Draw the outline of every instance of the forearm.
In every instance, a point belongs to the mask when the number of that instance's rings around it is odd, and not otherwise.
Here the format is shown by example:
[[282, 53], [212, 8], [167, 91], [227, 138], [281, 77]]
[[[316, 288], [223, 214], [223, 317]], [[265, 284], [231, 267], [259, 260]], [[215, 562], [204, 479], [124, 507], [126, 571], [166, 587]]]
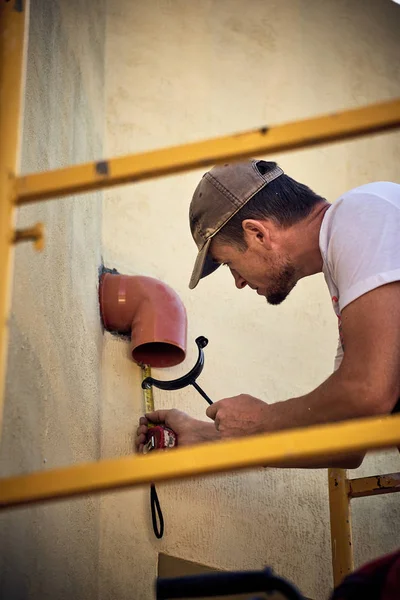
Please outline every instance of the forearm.
[[329, 468], [344, 469], [356, 469], [361, 465], [365, 455], [365, 453], [361, 453], [359, 454], [346, 454], [331, 456], [321, 457], [313, 459], [301, 460], [295, 460], [290, 463], [287, 463], [284, 467], [280, 464], [272, 464], [264, 465], [264, 468], [287, 468], [312, 469], [325, 469]]
[[[315, 390], [303, 396], [276, 403], [269, 406], [270, 422], [265, 424], [265, 431], [277, 431], [292, 428], [298, 428], [369, 416], [371, 412], [370, 404], [366, 400], [362, 390], [348, 381], [337, 371]], [[344, 454], [331, 457], [329, 456], [303, 461], [296, 460], [286, 467], [293, 468], [357, 468], [362, 462], [365, 453], [359, 454]]]
[[[266, 404], [260, 400], [245, 394], [239, 397], [223, 399], [207, 410], [207, 416], [215, 420], [214, 424], [201, 422], [202, 441], [214, 441], [222, 438], [218, 435], [217, 428], [223, 439], [260, 433], [267, 433], [295, 428], [300, 428], [366, 416], [370, 414], [374, 404], [369, 402], [365, 386], [354, 384], [352, 379], [346, 378], [342, 372], [337, 371], [316, 389], [306, 395], [273, 404]], [[342, 455], [333, 457], [329, 456], [320, 457], [316, 460], [299, 461], [295, 460], [285, 466], [295, 468], [324, 468], [328, 467], [345, 468], [356, 468], [362, 461], [363, 455]], [[238, 409], [234, 409], [234, 404], [240, 399]], [[248, 402], [252, 411], [250, 420]], [[274, 463], [265, 466], [274, 467]]]
[[[355, 418], [360, 418], [377, 414], [376, 405], [368, 398], [368, 394], [362, 386], [353, 383], [342, 375], [339, 369], [313, 391], [305, 395], [269, 405], [268, 416], [269, 420], [265, 424], [264, 431], [274, 431], [292, 428], [303, 427], [340, 421]], [[386, 412], [383, 408], [382, 414]]]

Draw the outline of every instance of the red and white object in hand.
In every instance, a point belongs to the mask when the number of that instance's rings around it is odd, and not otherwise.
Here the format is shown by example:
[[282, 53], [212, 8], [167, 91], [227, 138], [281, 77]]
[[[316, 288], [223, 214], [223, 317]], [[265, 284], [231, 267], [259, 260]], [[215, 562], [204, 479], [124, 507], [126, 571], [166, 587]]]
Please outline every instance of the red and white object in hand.
[[147, 437], [147, 440], [143, 448], [143, 453], [146, 454], [153, 450], [163, 450], [171, 448], [177, 446], [178, 441], [177, 436], [173, 430], [167, 427], [161, 425], [149, 426]]

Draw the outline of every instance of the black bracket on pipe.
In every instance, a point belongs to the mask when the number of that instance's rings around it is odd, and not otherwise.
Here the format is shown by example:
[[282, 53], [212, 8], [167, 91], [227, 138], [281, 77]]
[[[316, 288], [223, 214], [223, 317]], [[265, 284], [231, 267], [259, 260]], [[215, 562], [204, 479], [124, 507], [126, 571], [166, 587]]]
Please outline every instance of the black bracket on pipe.
[[197, 383], [196, 380], [202, 372], [204, 365], [204, 355], [203, 350], [208, 344], [208, 339], [203, 336], [200, 336], [194, 341], [198, 347], [199, 352], [197, 361], [193, 368], [185, 375], [174, 380], [167, 381], [163, 381], [148, 377], [143, 380], [142, 385], [142, 389], [149, 389], [153, 386], [160, 389], [170, 391], [184, 388], [189, 385], [192, 385], [210, 405], [214, 403], [212, 401], [208, 396], [200, 387]]

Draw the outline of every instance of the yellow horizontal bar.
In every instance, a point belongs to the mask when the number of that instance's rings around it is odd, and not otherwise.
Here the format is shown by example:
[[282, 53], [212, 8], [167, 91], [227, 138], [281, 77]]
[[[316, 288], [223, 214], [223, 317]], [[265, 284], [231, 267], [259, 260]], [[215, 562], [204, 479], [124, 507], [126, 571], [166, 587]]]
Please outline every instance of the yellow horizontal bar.
[[373, 476], [363, 478], [359, 478], [347, 480], [347, 492], [350, 498], [356, 498], [391, 493], [400, 492], [400, 472]]
[[309, 147], [329, 142], [344, 140], [383, 131], [400, 128], [400, 99], [281, 125], [260, 128], [254, 131], [231, 135], [194, 143], [131, 155], [99, 162], [95, 162], [19, 177], [16, 181], [18, 204], [75, 194], [131, 182], [148, 179], [208, 166], [230, 160], [234, 160]]
[[400, 415], [349, 421], [335, 424], [286, 431], [221, 442], [217, 442], [163, 452], [153, 452], [146, 456], [132, 456], [73, 466], [4, 479], [0, 479], [0, 507], [5, 508], [37, 502], [159, 482], [266, 465], [289, 466], [294, 461], [354, 452], [395, 446], [400, 443]]

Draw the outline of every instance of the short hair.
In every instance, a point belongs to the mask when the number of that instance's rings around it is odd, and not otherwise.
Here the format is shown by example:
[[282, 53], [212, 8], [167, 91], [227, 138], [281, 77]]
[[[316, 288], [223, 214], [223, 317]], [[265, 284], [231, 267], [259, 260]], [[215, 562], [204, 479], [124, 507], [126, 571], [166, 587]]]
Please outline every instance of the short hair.
[[[296, 181], [287, 175], [283, 174], [266, 185], [258, 192], [226, 223], [216, 237], [219, 242], [235, 245], [244, 250], [247, 248], [244, 238], [244, 233], [242, 223], [245, 219], [272, 220], [283, 227], [288, 227], [300, 221], [308, 216], [316, 204], [326, 200], [313, 192], [309, 187]], [[260, 160], [256, 165], [259, 171], [263, 174], [267, 173], [278, 165], [274, 162], [268, 162]]]

